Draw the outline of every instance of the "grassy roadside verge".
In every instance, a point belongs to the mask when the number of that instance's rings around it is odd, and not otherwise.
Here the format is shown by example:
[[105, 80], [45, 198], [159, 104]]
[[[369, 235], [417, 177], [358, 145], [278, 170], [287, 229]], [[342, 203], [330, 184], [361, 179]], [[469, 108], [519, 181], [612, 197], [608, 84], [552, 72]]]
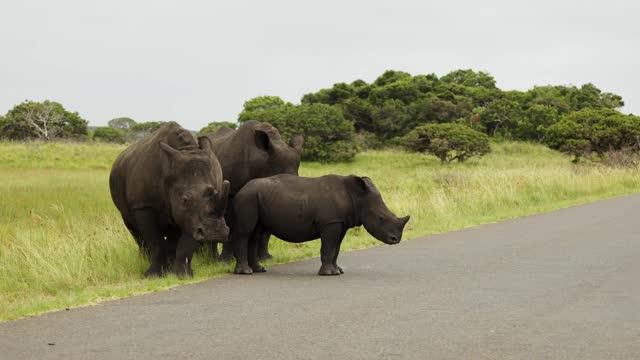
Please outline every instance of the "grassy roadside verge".
[[[163, 289], [179, 284], [197, 281], [228, 273], [232, 266], [212, 263], [203, 256], [194, 258], [195, 279], [180, 280], [172, 276], [161, 279], [144, 280], [141, 275], [148, 263], [138, 255], [136, 245], [124, 228], [109, 195], [107, 179], [111, 162], [124, 147], [112, 145], [39, 144], [0, 143], [0, 320], [8, 320], [48, 311]], [[483, 159], [443, 166], [433, 157], [390, 151], [369, 152], [358, 155], [354, 163], [334, 164], [303, 163], [301, 167], [302, 176], [317, 176], [329, 173], [366, 175], [373, 179], [390, 208], [398, 215], [413, 215], [405, 233], [405, 239], [533, 214], [614, 196], [640, 192], [640, 172], [636, 169], [612, 169], [591, 164], [575, 165], [566, 157], [541, 146], [521, 143], [494, 144], [494, 152]], [[319, 255], [319, 242], [292, 244], [274, 240], [272, 244], [273, 263], [280, 263]], [[343, 250], [368, 247], [379, 243], [361, 229], [351, 230], [343, 244]]]

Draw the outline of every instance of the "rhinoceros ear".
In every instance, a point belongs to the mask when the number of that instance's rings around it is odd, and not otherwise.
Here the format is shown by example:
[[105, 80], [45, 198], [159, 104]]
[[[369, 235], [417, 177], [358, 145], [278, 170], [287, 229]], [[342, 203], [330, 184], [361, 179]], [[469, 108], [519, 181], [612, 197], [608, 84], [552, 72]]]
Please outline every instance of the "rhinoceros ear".
[[269, 151], [270, 147], [270, 139], [269, 134], [265, 131], [257, 129], [255, 131], [255, 143], [257, 147], [265, 151]]
[[180, 152], [164, 142], [160, 142], [160, 145], [162, 149], [169, 157], [173, 157], [179, 155]]
[[369, 178], [367, 177], [363, 177], [355, 176], [356, 175], [352, 176], [358, 188], [359, 189], [365, 193], [367, 193], [371, 191], [371, 185], [370, 187], [371, 182]]
[[211, 140], [206, 136], [200, 136], [202, 137], [198, 137], [198, 140], [199, 148], [206, 151], [210, 151], [213, 152], [213, 149]]
[[304, 143], [304, 138], [301, 134], [296, 134], [291, 137], [291, 138], [289, 142], [289, 146], [293, 148], [299, 152], [300, 153], [302, 152]]

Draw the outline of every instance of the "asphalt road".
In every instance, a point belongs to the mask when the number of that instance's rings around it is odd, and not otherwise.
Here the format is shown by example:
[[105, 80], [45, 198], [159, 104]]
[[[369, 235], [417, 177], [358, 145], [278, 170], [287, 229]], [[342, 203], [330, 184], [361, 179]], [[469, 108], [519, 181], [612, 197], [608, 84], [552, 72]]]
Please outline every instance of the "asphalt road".
[[416, 239], [393, 246], [383, 246], [342, 254], [339, 261], [346, 274], [336, 277], [318, 277], [319, 258], [269, 268], [267, 273], [248, 276], [232, 275], [167, 291], [0, 324], [0, 359], [428, 359], [640, 359], [640, 195], [607, 200], [555, 212]]

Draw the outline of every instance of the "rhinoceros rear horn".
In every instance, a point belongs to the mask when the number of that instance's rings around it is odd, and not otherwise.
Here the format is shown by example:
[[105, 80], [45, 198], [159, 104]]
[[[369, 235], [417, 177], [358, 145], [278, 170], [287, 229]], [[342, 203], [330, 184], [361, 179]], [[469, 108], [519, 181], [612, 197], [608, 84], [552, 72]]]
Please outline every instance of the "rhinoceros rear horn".
[[211, 140], [206, 136], [200, 136], [202, 137], [198, 137], [198, 142], [200, 150], [213, 151], [212, 148], [213, 149]]
[[173, 157], [179, 155], [180, 153], [180, 152], [164, 142], [160, 142], [160, 145], [162, 149], [169, 157]]
[[410, 216], [408, 215], [402, 218], [400, 218], [400, 220], [402, 223], [403, 227], [405, 226], [410, 219]]

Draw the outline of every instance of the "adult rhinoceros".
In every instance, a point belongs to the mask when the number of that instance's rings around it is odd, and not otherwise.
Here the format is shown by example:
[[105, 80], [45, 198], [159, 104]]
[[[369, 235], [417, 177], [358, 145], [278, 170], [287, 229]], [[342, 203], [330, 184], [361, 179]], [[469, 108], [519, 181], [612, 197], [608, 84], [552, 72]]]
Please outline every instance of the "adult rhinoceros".
[[125, 224], [142, 250], [150, 257], [151, 264], [144, 276], [157, 276], [163, 274], [169, 265], [179, 275], [192, 275], [191, 260], [197, 241], [210, 241], [223, 242], [227, 241], [229, 229], [226, 225], [224, 217], [230, 184], [223, 180], [221, 167], [211, 148], [211, 141], [205, 137], [196, 140], [191, 133], [173, 121], [163, 125], [149, 136], [131, 145], [120, 154], [113, 164], [109, 180], [112, 199], [121, 214]]
[[[297, 175], [304, 142], [303, 135], [293, 135], [288, 144], [284, 142], [278, 130], [270, 124], [252, 120], [245, 122], [236, 130], [226, 127], [221, 128], [215, 132], [205, 135], [211, 140], [214, 152], [220, 162], [225, 180], [231, 181], [230, 202], [234, 201], [233, 197], [245, 184], [251, 180], [279, 174], [288, 174]], [[271, 258], [268, 249], [269, 234], [266, 233], [258, 246], [258, 252], [261, 259]], [[233, 254], [233, 246], [225, 243], [220, 259], [224, 261], [230, 261]], [[232, 224], [232, 207], [230, 203], [226, 216], [228, 224]], [[213, 256], [217, 258], [217, 244], [213, 244], [212, 250]]]

